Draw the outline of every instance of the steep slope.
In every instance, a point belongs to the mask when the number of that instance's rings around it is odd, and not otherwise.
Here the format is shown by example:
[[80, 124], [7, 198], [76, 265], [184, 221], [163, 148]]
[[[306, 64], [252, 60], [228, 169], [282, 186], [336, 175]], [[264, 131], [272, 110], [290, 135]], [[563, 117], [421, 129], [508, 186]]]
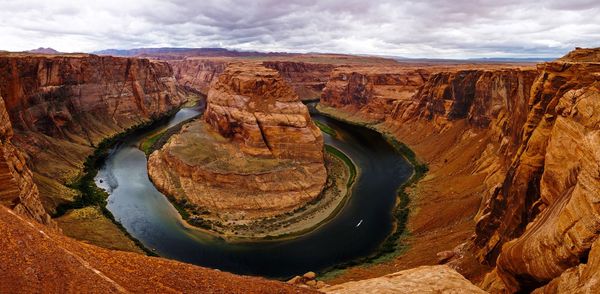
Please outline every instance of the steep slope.
[[600, 229], [600, 213], [596, 204], [600, 195], [600, 115], [600, 61], [597, 57], [600, 50], [578, 50], [557, 61], [539, 65], [540, 73], [533, 86], [529, 103], [530, 110], [521, 135], [518, 141], [519, 147], [508, 168], [505, 179], [493, 190], [489, 202], [483, 210], [483, 216], [478, 222], [475, 244], [480, 247], [479, 255], [488, 262], [497, 264], [497, 271], [490, 275], [489, 280], [499, 277], [509, 291], [530, 290], [543, 285], [558, 277], [568, 269], [587, 263], [592, 245], [597, 240]]
[[51, 219], [44, 209], [39, 199], [39, 193], [37, 187], [33, 181], [33, 175], [26, 163], [24, 155], [12, 144], [13, 132], [12, 126], [2, 98], [0, 96], [0, 204], [13, 209], [18, 213], [29, 217], [40, 223], [56, 228], [56, 224]]
[[215, 58], [211, 59], [193, 58], [189, 57], [182, 60], [173, 60], [168, 62], [173, 68], [177, 83], [185, 87], [189, 87], [198, 91], [204, 95], [207, 95], [211, 82], [219, 76], [225, 69], [231, 60], [226, 58]]
[[185, 98], [177, 89], [171, 68], [165, 63], [151, 62], [147, 60], [95, 56], [91, 55], [38, 55], [9, 53], [0, 55], [0, 72], [6, 73], [0, 76], [0, 89], [15, 132], [13, 140], [16, 146], [26, 153], [40, 189], [44, 205], [48, 211], [53, 211], [57, 204], [69, 199], [74, 194], [62, 185], [74, 180], [81, 170], [85, 159], [101, 141], [136, 125], [149, 121], [174, 109], [183, 103]]
[[309, 290], [298, 288], [279, 282], [260, 278], [240, 276], [160, 258], [149, 257], [137, 254], [108, 250], [76, 241], [57, 233], [16, 214], [0, 205], [0, 263], [0, 283], [2, 292], [13, 293], [82, 293], [122, 293], [126, 292], [143, 293], [278, 293], [313, 293]]
[[320, 98], [321, 93], [327, 82], [331, 73], [335, 66], [331, 64], [314, 63], [289, 61], [266, 61], [262, 63], [266, 68], [271, 68], [279, 72], [282, 77], [293, 87], [301, 100], [312, 100]]
[[379, 79], [386, 82], [376, 83], [369, 76], [377, 73], [377, 69], [354, 70], [353, 74], [356, 78], [333, 77], [324, 91], [321, 110], [338, 117], [366, 124], [409, 145], [419, 159], [428, 163], [430, 172], [414, 187], [409, 189], [411, 200], [411, 213], [408, 226], [412, 236], [402, 241], [410, 248], [392, 261], [366, 269], [354, 268], [333, 282], [377, 276], [382, 273], [391, 273], [398, 270], [438, 262], [438, 252], [445, 251], [444, 256], [463, 274], [472, 279], [478, 279], [484, 269], [476, 260], [468, 246], [462, 244], [471, 237], [475, 229], [475, 218], [482, 200], [488, 189], [484, 182], [497, 182], [501, 176], [504, 158], [515, 152], [516, 144], [510, 141], [519, 134], [518, 126], [526, 120], [529, 90], [537, 74], [536, 69], [520, 66], [498, 65], [482, 65], [478, 68], [470, 65], [443, 68], [429, 67], [426, 74], [429, 78], [420, 85], [412, 85], [405, 81], [419, 81], [413, 69], [388, 70], [390, 77]]
[[[326, 64], [295, 61], [271, 61], [267, 60], [262, 63], [265, 67], [276, 70], [294, 89], [301, 100], [307, 100], [319, 98], [323, 89], [329, 78], [330, 73], [335, 66], [331, 64]], [[225, 69], [229, 63], [243, 61], [243, 59], [228, 58], [224, 57], [218, 58], [210, 58], [188, 57], [182, 60], [170, 60], [169, 64], [173, 67], [177, 81], [181, 85], [196, 90], [207, 96], [211, 82], [217, 78]]]
[[[475, 231], [471, 241], [439, 255], [466, 275], [477, 266], [476, 260], [495, 268], [481, 283], [488, 290], [494, 292], [538, 291], [547, 293], [592, 291], [598, 287], [593, 273], [598, 269], [597, 245], [600, 228], [600, 217], [597, 204], [600, 193], [600, 157], [598, 152], [600, 139], [600, 70], [599, 49], [577, 49], [559, 60], [539, 65], [536, 71], [511, 68], [455, 70], [433, 74], [411, 99], [396, 99], [391, 115], [383, 115], [384, 122], [374, 126], [383, 131], [392, 133], [415, 150], [418, 156], [430, 163], [430, 173], [412, 191], [418, 210], [411, 218], [411, 231], [417, 237], [413, 245], [422, 244], [419, 238], [424, 238], [428, 244], [451, 237], [449, 233], [439, 233], [431, 229], [439, 229], [464, 231], [463, 240]], [[323, 101], [330, 106], [321, 108], [331, 113], [368, 122], [377, 117], [370, 112], [388, 113], [385, 107], [368, 108], [371, 86], [367, 84], [343, 95], [333, 95], [333, 102]], [[428, 251], [429, 260], [411, 252], [426, 252], [421, 249], [410, 249], [399, 261], [435, 263], [433, 251]], [[457, 217], [470, 225], [441, 225]], [[349, 111], [345, 104], [350, 104], [359, 111]], [[450, 249], [458, 239], [445, 245]], [[477, 210], [476, 205], [480, 201], [482, 206]], [[348, 275], [359, 275], [359, 270]]]

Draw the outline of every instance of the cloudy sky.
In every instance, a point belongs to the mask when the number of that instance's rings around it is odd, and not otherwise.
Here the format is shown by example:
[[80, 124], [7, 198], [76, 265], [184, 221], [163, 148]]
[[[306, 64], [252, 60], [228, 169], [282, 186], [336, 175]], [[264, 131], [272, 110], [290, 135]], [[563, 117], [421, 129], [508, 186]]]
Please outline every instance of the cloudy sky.
[[552, 57], [561, 55], [575, 47], [600, 47], [600, 0], [549, 0], [545, 1], [525, 0], [413, 0], [407, 1], [369, 0], [197, 0], [99, 0], [95, 1], [39, 0], [0, 0], [0, 49], [15, 51], [26, 50], [44, 46], [67, 52], [86, 52], [110, 48], [162, 47], [221, 47], [244, 50], [310, 52], [331, 52], [441, 58], [498, 57]]

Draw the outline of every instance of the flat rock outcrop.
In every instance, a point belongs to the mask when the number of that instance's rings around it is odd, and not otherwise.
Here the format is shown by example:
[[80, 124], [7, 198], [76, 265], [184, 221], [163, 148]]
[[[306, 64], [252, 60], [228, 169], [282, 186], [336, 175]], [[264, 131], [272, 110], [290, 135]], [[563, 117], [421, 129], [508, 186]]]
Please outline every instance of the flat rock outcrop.
[[345, 283], [320, 289], [320, 291], [327, 293], [347, 294], [372, 293], [458, 293], [487, 293], [474, 285], [454, 270], [447, 266], [439, 265], [441, 266], [424, 266], [395, 273], [376, 278]]
[[315, 199], [323, 189], [327, 177], [323, 158], [323, 139], [319, 129], [312, 122], [306, 106], [301, 103], [292, 88], [286, 84], [277, 72], [254, 63], [230, 64], [212, 85], [208, 95], [208, 103], [204, 118], [190, 123], [183, 127], [179, 134], [173, 136], [162, 149], [151, 154], [148, 165], [150, 177], [158, 188], [179, 202], [190, 202], [187, 206], [192, 214], [207, 213], [218, 215], [220, 219], [238, 220], [263, 218], [292, 211]]
[[0, 91], [14, 129], [13, 143], [27, 155], [42, 196], [44, 206], [50, 211], [73, 194], [63, 185], [73, 180], [82, 169], [85, 158], [93, 152], [93, 148], [103, 140], [136, 125], [149, 121], [178, 107], [184, 102], [185, 96], [178, 91], [171, 67], [165, 63], [143, 59], [104, 57], [89, 55], [41, 55], [14, 53], [0, 53]]

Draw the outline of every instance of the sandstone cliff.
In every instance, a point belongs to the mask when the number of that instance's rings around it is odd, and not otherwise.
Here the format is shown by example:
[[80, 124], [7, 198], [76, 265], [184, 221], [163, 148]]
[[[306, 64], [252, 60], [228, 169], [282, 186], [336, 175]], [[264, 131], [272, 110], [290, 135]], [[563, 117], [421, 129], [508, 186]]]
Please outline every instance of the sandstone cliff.
[[277, 70], [280, 74], [294, 89], [301, 100], [319, 99], [322, 91], [329, 79], [331, 73], [335, 66], [331, 64], [314, 63], [290, 61], [266, 61], [262, 63], [265, 67]]
[[56, 226], [44, 209], [39, 199], [39, 193], [37, 187], [33, 181], [33, 175], [27, 166], [25, 158], [21, 151], [12, 144], [13, 132], [12, 126], [2, 98], [0, 96], [0, 204], [8, 207], [23, 215], [27, 216], [41, 223], [52, 227]]
[[[464, 273], [477, 266], [476, 259], [495, 268], [481, 284], [491, 292], [535, 291], [548, 293], [592, 291], [598, 287], [593, 275], [598, 269], [597, 243], [600, 225], [596, 197], [600, 195], [598, 106], [600, 83], [599, 49], [579, 49], [556, 61], [539, 65], [537, 70], [512, 68], [453, 70], [432, 74], [426, 83], [410, 98], [395, 102], [391, 112], [377, 128], [391, 133], [414, 149], [418, 156], [430, 163], [430, 174], [415, 187], [413, 194], [419, 208], [410, 221], [411, 232], [418, 237], [412, 244], [419, 244], [421, 236], [431, 242], [452, 239], [452, 234], [435, 232], [440, 228], [464, 231], [463, 238], [475, 231], [474, 239], [450, 251], [450, 263]], [[358, 95], [333, 95], [333, 99], [322, 99], [341, 115], [349, 112], [344, 104], [352, 104], [354, 108], [370, 110], [352, 112], [355, 118], [380, 118], [370, 113], [376, 109], [385, 114], [389, 108], [368, 108], [369, 87], [359, 88]], [[420, 249], [410, 249], [399, 261], [410, 261], [418, 258], [412, 251], [426, 252]], [[443, 225], [444, 220], [456, 220], [458, 216], [469, 225]], [[420, 258], [421, 262], [436, 262], [430, 250], [431, 260]], [[460, 204], [460, 211], [455, 209], [455, 202]], [[376, 270], [386, 270], [383, 265]], [[443, 207], [434, 203], [444, 202]]]
[[[475, 244], [481, 248], [480, 255], [491, 263], [496, 262], [497, 270], [488, 278], [499, 277], [508, 291], [531, 290], [543, 285], [560, 276], [569, 269], [585, 263], [591, 258], [590, 251], [600, 232], [600, 213], [596, 206], [600, 192], [600, 157], [599, 151], [600, 137], [600, 61], [597, 57], [600, 50], [578, 50], [557, 61], [540, 65], [538, 77], [533, 85], [529, 102], [529, 113], [517, 142], [519, 147], [510, 164], [504, 180], [494, 189], [478, 223]], [[578, 281], [570, 281], [574, 284], [589, 282], [584, 275]]]
[[231, 60], [226, 58], [205, 59], [199, 58], [184, 58], [186, 59], [169, 61], [169, 64], [173, 67], [175, 78], [180, 85], [194, 89], [207, 96], [211, 82], [219, 76], [225, 69]]
[[[413, 238], [404, 241], [410, 243], [410, 249], [393, 261], [378, 265], [369, 270], [353, 269], [346, 274], [346, 278], [364, 278], [425, 264], [438, 263], [438, 252], [452, 249], [451, 260], [462, 259], [463, 263], [453, 265], [463, 274], [472, 279], [477, 279], [485, 268], [477, 262], [468, 246], [455, 247], [469, 239], [475, 230], [475, 218], [488, 188], [484, 183], [498, 182], [502, 177], [504, 159], [515, 152], [517, 144], [510, 140], [520, 135], [519, 125], [526, 121], [528, 96], [531, 85], [537, 74], [535, 69], [518, 65], [461, 65], [452, 67], [425, 67], [427, 80], [416, 86], [411, 86], [404, 81], [415, 76], [412, 69], [397, 69], [391, 76], [400, 75], [397, 79], [386, 79], [389, 85], [379, 86], [375, 83], [365, 83], [366, 78], [358, 78], [351, 83], [332, 77], [331, 83], [343, 84], [342, 89], [367, 89], [362, 91], [330, 90], [329, 83], [324, 92], [321, 109], [343, 118], [362, 122], [391, 135], [410, 146], [421, 160], [429, 164], [429, 173], [415, 188], [409, 190], [411, 195], [412, 213], [408, 223]], [[377, 73], [376, 67], [353, 73], [358, 76]], [[384, 91], [379, 89], [397, 89], [381, 96], [370, 94]], [[407, 73], [409, 77], [401, 78], [402, 72]], [[331, 89], [341, 88], [334, 84]], [[389, 101], [385, 105], [380, 100]]]
[[183, 127], [180, 133], [172, 137], [164, 147], [150, 156], [148, 165], [151, 179], [160, 190], [174, 197], [177, 202], [190, 203], [186, 206], [193, 216], [208, 212], [221, 219], [234, 220], [263, 218], [292, 211], [315, 199], [323, 189], [326, 179], [326, 172], [323, 162], [323, 140], [319, 129], [312, 123], [307, 108], [301, 103], [291, 87], [286, 84], [277, 72], [257, 64], [231, 64], [212, 85], [208, 95], [208, 103], [204, 121], [194, 121]]
[[362, 118], [374, 121], [381, 121], [391, 115], [395, 104], [399, 101], [410, 100], [418, 88], [428, 80], [430, 71], [426, 68], [407, 66], [383, 67], [367, 67], [346, 66], [337, 68], [333, 71], [321, 97], [321, 102], [325, 105], [341, 109], [347, 112], [360, 112]]
[[51, 212], [58, 203], [74, 195], [61, 185], [74, 179], [80, 171], [84, 160], [102, 140], [135, 125], [148, 121], [177, 107], [182, 104], [185, 97], [178, 92], [172, 70], [167, 63], [151, 62], [144, 59], [133, 59], [95, 56], [91, 55], [30, 55], [13, 53], [0, 55], [0, 72], [6, 73], [0, 76], [0, 91], [15, 131], [13, 140], [16, 146], [26, 153], [38, 184], [46, 208]]
[[[331, 64], [312, 63], [297, 61], [267, 61], [261, 63], [266, 67], [276, 70], [293, 88], [301, 100], [307, 100], [319, 98], [323, 89], [329, 78], [331, 72], [335, 66]], [[175, 77], [180, 85], [194, 89], [207, 96], [212, 81], [216, 79], [225, 69], [229, 63], [242, 61], [240, 59], [226, 58], [197, 58], [189, 57], [182, 60], [172, 60], [168, 63], [174, 68]]]

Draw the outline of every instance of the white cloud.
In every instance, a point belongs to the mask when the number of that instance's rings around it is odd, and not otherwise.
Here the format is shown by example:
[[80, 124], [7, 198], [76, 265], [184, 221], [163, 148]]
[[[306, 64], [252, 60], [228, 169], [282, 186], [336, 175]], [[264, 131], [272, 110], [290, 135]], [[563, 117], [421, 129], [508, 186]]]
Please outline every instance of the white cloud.
[[265, 51], [328, 52], [398, 55], [410, 57], [447, 57], [454, 58], [488, 56], [558, 56], [576, 46], [587, 47], [600, 47], [600, 3], [596, 0], [553, 0], [536, 3], [513, 0], [446, 1], [442, 0], [417, 1], [302, 0], [286, 1], [270, 0], [248, 1], [237, 0], [169, 1], [147, 0], [127, 1], [123, 0], [85, 1], [30, 0], [12, 1], [0, 0], [0, 50], [25, 50], [44, 46], [67, 52], [105, 49], [164, 46], [183, 47], [221, 47]]

